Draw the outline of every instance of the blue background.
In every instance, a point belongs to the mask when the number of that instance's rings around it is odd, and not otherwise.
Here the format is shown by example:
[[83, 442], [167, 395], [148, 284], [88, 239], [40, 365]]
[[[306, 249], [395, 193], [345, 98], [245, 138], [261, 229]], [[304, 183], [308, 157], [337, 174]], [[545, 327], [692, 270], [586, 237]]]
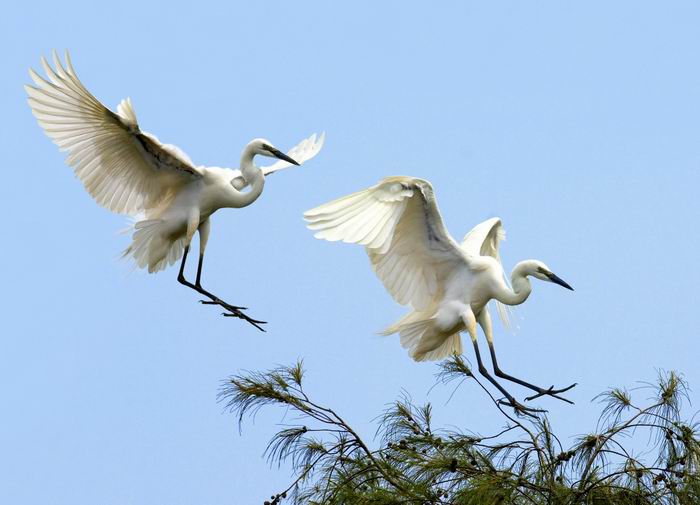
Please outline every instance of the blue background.
[[[458, 239], [475, 224], [495, 214], [503, 218], [509, 236], [501, 251], [507, 271], [520, 259], [539, 258], [576, 288], [574, 293], [538, 282], [530, 299], [516, 311], [518, 330], [509, 333], [496, 323], [496, 343], [503, 369], [542, 385], [580, 383], [570, 394], [575, 406], [544, 398], [540, 402], [565, 440], [594, 428], [598, 409], [589, 400], [606, 387], [653, 379], [658, 369], [677, 369], [698, 386], [698, 211], [700, 114], [699, 5], [695, 2], [425, 2], [203, 2], [173, 3], [15, 2], [4, 6], [0, 29], [4, 58], [1, 81], [4, 167], [0, 195], [4, 221], [0, 356], [0, 503], [201, 504], [258, 503], [290, 482], [289, 468], [269, 469], [261, 454], [277, 422], [292, 422], [278, 410], [265, 411], [239, 435], [235, 420], [215, 399], [222, 379], [231, 374], [305, 360], [309, 390], [319, 401], [334, 406], [370, 440], [374, 432], [373, 418], [404, 389], [417, 401], [431, 400], [437, 405], [437, 422], [493, 433], [504, 421], [473, 384], [465, 384], [446, 406], [451, 388], [438, 387], [428, 394], [438, 366], [411, 362], [395, 337], [377, 337], [376, 332], [403, 314], [373, 275], [361, 247], [315, 241], [301, 219], [302, 211], [395, 174], [422, 176], [433, 182], [448, 229]], [[271, 321], [265, 334], [197, 303], [195, 294], [175, 282], [175, 268], [153, 277], [117, 260], [129, 238], [117, 233], [127, 222], [95, 205], [31, 116], [21, 84], [29, 82], [26, 70], [53, 48], [68, 48], [84, 84], [109, 107], [131, 95], [142, 128], [182, 148], [199, 164], [236, 166], [242, 148], [252, 137], [265, 136], [285, 151], [313, 131], [327, 131], [327, 145], [314, 161], [271, 177], [261, 198], [248, 209], [223, 211], [215, 215], [204, 275], [205, 285], [231, 302], [249, 305], [251, 314]], [[514, 385], [509, 389], [522, 398], [527, 392]]]

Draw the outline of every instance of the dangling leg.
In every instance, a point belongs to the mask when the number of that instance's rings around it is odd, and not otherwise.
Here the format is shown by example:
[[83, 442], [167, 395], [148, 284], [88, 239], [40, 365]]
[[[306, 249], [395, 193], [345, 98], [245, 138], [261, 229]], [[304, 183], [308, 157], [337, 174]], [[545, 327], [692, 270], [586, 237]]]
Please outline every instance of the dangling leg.
[[[204, 252], [207, 245], [210, 232], [210, 220], [206, 219], [203, 223], [201, 223], [198, 229], [199, 233], [199, 243], [200, 247], [199, 258], [196, 277], [195, 285], [201, 288], [201, 277], [203, 262]], [[243, 309], [242, 306], [238, 308]]]
[[210, 229], [210, 220], [208, 219], [201, 223], [198, 229], [200, 240], [200, 250], [195, 285], [200, 292], [212, 300], [202, 300], [202, 304], [218, 304], [230, 312], [222, 314], [226, 317], [237, 317], [245, 320], [262, 331], [266, 331], [259, 324], [266, 324], [265, 321], [256, 320], [249, 317], [242, 312], [246, 307], [230, 305], [204, 289], [201, 285], [201, 278], [204, 254], [208, 241]]
[[230, 312], [222, 314], [228, 317], [236, 317], [246, 321], [262, 331], [266, 331], [260, 325], [266, 322], [253, 319], [241, 311], [246, 308], [230, 305], [206, 290], [201, 285], [201, 275], [204, 251], [208, 240], [210, 226], [209, 218], [199, 226], [200, 236], [200, 252], [196, 280], [195, 285], [185, 279], [184, 274], [184, 269], [189, 250], [191, 240], [193, 232], [190, 235], [188, 227], [188, 241], [185, 247], [178, 277], [178, 281], [210, 299], [201, 303], [219, 305]]
[[192, 215], [188, 221], [186, 233], [186, 242], [180, 267], [177, 279], [180, 283], [199, 292], [196, 286], [185, 279], [184, 272], [185, 266], [187, 259], [192, 238], [197, 228], [198, 222], [198, 216]]
[[530, 415], [534, 415], [531, 413], [545, 412], [545, 410], [528, 408], [521, 404], [489, 374], [481, 359], [477, 338], [476, 319], [470, 307], [461, 316], [470, 335], [476, 355], [479, 372], [501, 392], [508, 401], [502, 401], [503, 404], [513, 407], [516, 412]]
[[565, 398], [558, 396], [558, 393], [566, 392], [576, 386], [576, 383], [562, 389], [554, 390], [553, 386], [548, 389], [544, 389], [514, 377], [503, 372], [498, 366], [493, 339], [491, 319], [488, 311], [485, 307], [480, 313], [478, 317], [478, 323], [482, 328], [487, 339], [494, 371], [496, 376], [513, 382], [537, 392], [537, 394], [526, 398], [529, 401], [544, 395], [548, 395], [569, 403], [573, 404], [573, 402]]
[[199, 257], [195, 283], [195, 287], [198, 291], [211, 299], [211, 301], [201, 301], [205, 304], [217, 304], [233, 312], [236, 311], [246, 310], [246, 307], [236, 306], [228, 304], [206, 290], [201, 286], [201, 278], [204, 254], [208, 241], [210, 230], [210, 220], [208, 218], [198, 226], [199, 237]]

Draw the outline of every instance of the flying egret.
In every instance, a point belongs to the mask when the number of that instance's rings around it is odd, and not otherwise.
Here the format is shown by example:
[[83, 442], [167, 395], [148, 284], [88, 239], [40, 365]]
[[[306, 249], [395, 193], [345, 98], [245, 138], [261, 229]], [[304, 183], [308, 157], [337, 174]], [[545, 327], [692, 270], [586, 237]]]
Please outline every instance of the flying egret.
[[[92, 197], [102, 206], [114, 212], [135, 216], [133, 241], [123, 254], [132, 257], [138, 267], [147, 268], [150, 273], [160, 271], [182, 258], [177, 281], [210, 299], [202, 303], [219, 305], [227, 311], [223, 315], [243, 319], [260, 329], [264, 321], [252, 319], [243, 312], [246, 308], [228, 304], [201, 286], [203, 257], [210, 231], [210, 216], [220, 208], [240, 208], [252, 204], [262, 194], [266, 176], [292, 165], [298, 165], [314, 157], [322, 148], [324, 135], [308, 137], [285, 155], [265, 139], [254, 139], [244, 148], [240, 161], [240, 169], [196, 166], [184, 152], [175, 146], [161, 143], [155, 136], [140, 130], [130, 98], [122, 100], [115, 113], [108, 109], [89, 92], [76, 75], [67, 52], [64, 67], [54, 50], [54, 68], [42, 57], [42, 65], [49, 80], [43, 78], [30, 68], [30, 75], [36, 86], [25, 86], [30, 107], [40, 126], [60, 149], [68, 152], [67, 161]], [[184, 278], [184, 269], [193, 235], [199, 231], [199, 260], [195, 283]], [[279, 158], [278, 162], [266, 167], [259, 167], [254, 164], [255, 155]]]
[[427, 181], [413, 177], [398, 176], [386, 178], [370, 188], [338, 199], [307, 211], [304, 216], [316, 238], [364, 245], [374, 270], [386, 289], [399, 304], [411, 306], [413, 310], [383, 331], [387, 335], [399, 333], [401, 343], [416, 361], [437, 360], [462, 351], [460, 332], [466, 329], [472, 340], [480, 372], [504, 394], [511, 406], [521, 410], [529, 410], [517, 402], [488, 372], [482, 362], [477, 341], [477, 324], [481, 326], [488, 343], [495, 373], [498, 377], [515, 382], [536, 392], [529, 400], [543, 395], [549, 395], [570, 402], [557, 395], [572, 388], [575, 384], [559, 390], [542, 388], [508, 375], [499, 368], [494, 347], [491, 320], [487, 304], [492, 299], [496, 300], [500, 315], [507, 321], [507, 311], [504, 305], [517, 305], [523, 303], [531, 293], [530, 277], [555, 283], [573, 291], [572, 287], [558, 277], [541, 261], [527, 260], [516, 264], [511, 276], [512, 288], [507, 284], [498, 251], [499, 244], [505, 235], [500, 218], [492, 218], [476, 226], [459, 245], [450, 235], [443, 224], [431, 184]]

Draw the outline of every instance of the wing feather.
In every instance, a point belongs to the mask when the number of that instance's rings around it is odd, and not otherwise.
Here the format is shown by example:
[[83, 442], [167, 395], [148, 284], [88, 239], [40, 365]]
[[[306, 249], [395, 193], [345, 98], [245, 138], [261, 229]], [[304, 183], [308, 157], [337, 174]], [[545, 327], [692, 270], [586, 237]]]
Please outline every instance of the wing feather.
[[202, 176], [185, 154], [175, 146], [161, 144], [156, 137], [140, 130], [130, 99], [122, 100], [115, 114], [99, 102], [84, 86], [77, 76], [67, 53], [64, 66], [54, 51], [53, 66], [44, 58], [40, 59], [47, 80], [32, 69], [28, 72], [35, 86], [25, 85], [30, 107], [40, 126], [60, 149], [68, 152], [66, 160], [91, 195], [101, 205], [117, 213], [135, 214], [154, 207], [175, 194], [178, 188]]
[[417, 311], [426, 308], [438, 297], [438, 280], [446, 278], [452, 266], [468, 261], [463, 252], [445, 229], [429, 182], [416, 178], [400, 176], [386, 178], [373, 187], [338, 199], [308, 211], [304, 214], [308, 227], [316, 232], [315, 238], [361, 244], [365, 246], [375, 272], [394, 299], [399, 303], [413, 306]]
[[[325, 140], [325, 132], [322, 132], [320, 135], [314, 134], [303, 140], [286, 154], [300, 164], [302, 164], [316, 156], [322, 148]], [[286, 161], [280, 160], [269, 166], [261, 168], [265, 176], [294, 165]]]
[[[497, 260], [502, 268], [502, 264], [499, 252], [500, 243], [507, 237], [500, 218], [495, 217], [487, 220], [479, 224], [466, 234], [461, 244], [461, 248], [469, 255], [474, 256], [489, 256]], [[510, 308], [498, 301], [494, 300], [499, 317], [503, 323], [507, 328], [511, 328], [510, 317]], [[505, 282], [508, 283], [508, 279], [504, 275]]]

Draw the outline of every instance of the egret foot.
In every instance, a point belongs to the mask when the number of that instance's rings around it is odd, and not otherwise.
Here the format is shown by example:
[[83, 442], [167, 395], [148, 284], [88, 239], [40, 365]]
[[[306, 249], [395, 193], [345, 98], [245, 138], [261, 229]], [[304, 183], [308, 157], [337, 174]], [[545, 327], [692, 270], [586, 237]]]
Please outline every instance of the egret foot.
[[230, 305], [217, 298], [216, 300], [200, 300], [200, 303], [204, 304], [213, 305], [219, 305], [223, 306], [229, 310], [237, 310], [241, 311], [249, 309], [247, 307]]
[[577, 385], [577, 383], [573, 383], [573, 384], [565, 388], [560, 389], [556, 390], [551, 386], [547, 389], [540, 389], [537, 394], [531, 396], [524, 399], [527, 401], [531, 401], [545, 395], [553, 397], [574, 405], [574, 402], [565, 398], [558, 396], [559, 393], [565, 392], [571, 389]]
[[200, 300], [201, 303], [211, 305], [218, 305], [229, 312], [223, 314], [225, 317], [235, 317], [246, 321], [261, 331], [266, 331], [259, 325], [264, 324], [267, 322], [254, 319], [248, 316], [242, 311], [247, 309], [246, 308], [228, 304], [202, 287], [198, 282], [194, 284], [186, 280], [183, 273], [187, 250], [186, 248], [183, 260], [177, 280], [182, 284], [196, 291], [200, 294], [210, 299], [208, 300]]
[[[489, 348], [494, 370], [496, 376], [510, 381], [532, 390], [536, 392], [537, 394], [526, 398], [526, 401], [530, 401], [545, 395], [553, 397], [568, 403], [573, 404], [574, 402], [562, 397], [558, 396], [558, 393], [566, 392], [577, 385], [576, 383], [562, 389], [554, 390], [552, 385], [549, 389], [542, 388], [506, 373], [501, 370], [498, 363], [493, 342], [490, 338], [489, 341]], [[489, 329], [490, 334], [490, 326], [487, 326]]]
[[498, 401], [499, 404], [512, 407], [518, 415], [527, 415], [534, 418], [538, 418], [535, 414], [547, 412], [544, 410], [527, 407], [518, 402], [510, 393], [489, 374], [482, 362], [478, 345], [476, 338], [474, 336], [472, 340], [480, 374], [488, 380], [503, 394], [505, 398]]
[[242, 312], [237, 310], [238, 311], [225, 312], [221, 314], [225, 317], [234, 317], [239, 318], [246, 321], [257, 328], [261, 331], [265, 332], [266, 330], [259, 325], [264, 324], [268, 323], [265, 321], [253, 319]]
[[498, 403], [505, 406], [512, 407], [517, 414], [522, 415], [526, 415], [532, 417], [537, 418], [536, 414], [546, 413], [547, 411], [543, 409], [530, 408], [518, 402], [513, 398], [499, 400]]
[[261, 331], [265, 332], [265, 329], [259, 325], [268, 323], [266, 321], [258, 320], [251, 318], [242, 311], [248, 309], [245, 307], [235, 306], [227, 303], [215, 296], [206, 293], [202, 293], [211, 297], [211, 300], [200, 300], [200, 303], [210, 305], [218, 305], [228, 311], [221, 314], [227, 317], [234, 317], [246, 321], [257, 328]]

